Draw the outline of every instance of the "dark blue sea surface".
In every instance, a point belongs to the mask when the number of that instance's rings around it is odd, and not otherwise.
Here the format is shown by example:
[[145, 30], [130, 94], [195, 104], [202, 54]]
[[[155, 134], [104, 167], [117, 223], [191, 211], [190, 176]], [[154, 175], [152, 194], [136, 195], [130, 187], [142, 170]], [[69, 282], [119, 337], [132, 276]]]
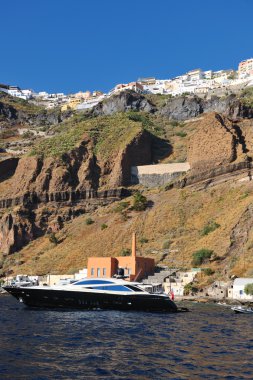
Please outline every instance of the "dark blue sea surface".
[[55, 379], [157, 379], [253, 379], [253, 315], [239, 315], [233, 313], [228, 307], [190, 303], [191, 313], [176, 314], [106, 311], [65, 311], [30, 309], [19, 303], [10, 296], [0, 296], [0, 379], [34, 379], [38, 380]]

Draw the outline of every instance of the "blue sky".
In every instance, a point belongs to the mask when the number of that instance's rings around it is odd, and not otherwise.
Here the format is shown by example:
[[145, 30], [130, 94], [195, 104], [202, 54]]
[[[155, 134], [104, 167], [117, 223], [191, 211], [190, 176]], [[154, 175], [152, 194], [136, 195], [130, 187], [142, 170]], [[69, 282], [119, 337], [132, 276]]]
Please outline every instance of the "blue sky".
[[16, 84], [23, 88], [30, 88], [52, 92], [63, 92], [68, 93], [86, 89], [107, 91], [117, 84], [131, 81], [143, 76], [153, 76], [163, 79], [182, 74], [189, 70], [200, 67], [206, 70], [210, 69], [237, 68], [238, 62], [253, 56], [253, 30], [252, 26], [253, 0], [214, 0], [210, 1], [196, 0], [12, 0], [2, 0], [1, 5], [1, 19], [0, 23], [1, 37], [0, 83]]

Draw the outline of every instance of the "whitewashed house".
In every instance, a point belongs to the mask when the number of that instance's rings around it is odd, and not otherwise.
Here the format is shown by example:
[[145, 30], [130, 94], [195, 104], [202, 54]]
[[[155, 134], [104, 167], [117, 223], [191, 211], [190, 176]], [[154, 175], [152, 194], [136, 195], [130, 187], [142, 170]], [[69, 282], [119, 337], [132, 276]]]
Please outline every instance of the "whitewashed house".
[[233, 283], [233, 284], [229, 290], [228, 291], [228, 298], [242, 300], [252, 300], [253, 302], [253, 296], [251, 295], [247, 295], [245, 292], [245, 286], [248, 284], [253, 284], [253, 278], [236, 278]]
[[164, 290], [167, 293], [173, 292], [175, 296], [183, 296], [184, 294], [184, 286], [192, 282], [195, 278], [197, 274], [197, 273], [201, 272], [201, 269], [196, 268], [196, 269], [186, 272], [180, 272], [182, 271], [177, 272], [174, 276], [169, 276], [163, 284]]

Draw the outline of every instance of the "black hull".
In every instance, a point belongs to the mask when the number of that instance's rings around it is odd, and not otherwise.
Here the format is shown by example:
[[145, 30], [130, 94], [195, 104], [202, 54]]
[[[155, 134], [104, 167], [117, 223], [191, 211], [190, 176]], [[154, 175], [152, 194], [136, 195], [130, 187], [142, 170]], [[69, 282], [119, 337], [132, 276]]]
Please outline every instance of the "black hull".
[[126, 295], [102, 293], [61, 290], [46, 289], [18, 287], [4, 287], [4, 289], [18, 300], [28, 306], [34, 307], [47, 308], [77, 309], [88, 310], [100, 309], [123, 310], [151, 311], [172, 312], [177, 312], [177, 306], [169, 298], [154, 294], [136, 294]]

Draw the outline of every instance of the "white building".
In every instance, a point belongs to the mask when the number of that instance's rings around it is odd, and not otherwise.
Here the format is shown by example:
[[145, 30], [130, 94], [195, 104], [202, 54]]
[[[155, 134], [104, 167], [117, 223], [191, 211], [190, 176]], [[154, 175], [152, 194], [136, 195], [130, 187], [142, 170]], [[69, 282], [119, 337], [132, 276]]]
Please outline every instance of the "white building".
[[83, 110], [91, 108], [95, 106], [105, 98], [106, 96], [107, 95], [103, 94], [99, 96], [93, 98], [93, 97], [84, 101], [76, 106], [76, 109], [79, 110]]
[[245, 286], [248, 284], [253, 284], [253, 278], [236, 278], [233, 283], [233, 284], [229, 290], [228, 291], [228, 298], [236, 299], [241, 300], [252, 300], [253, 302], [253, 296], [251, 295], [247, 295], [245, 292]]
[[0, 91], [4, 92], [11, 96], [26, 100], [31, 98], [33, 93], [33, 91], [31, 90], [22, 90], [17, 86], [12, 86], [8, 85], [0, 84]]
[[174, 276], [171, 276], [167, 278], [163, 285], [164, 287], [164, 291], [169, 294], [172, 290], [175, 296], [183, 296], [184, 294], [184, 286], [192, 282], [195, 278], [197, 274], [197, 273], [201, 272], [201, 269], [196, 269], [186, 272], [180, 272], [182, 271], [177, 272]]
[[143, 87], [140, 83], [136, 82], [131, 82], [127, 84], [117, 84], [113, 89], [109, 91], [108, 96], [114, 95], [127, 90], [131, 90], [136, 92], [137, 93], [142, 93], [144, 92], [144, 88]]
[[167, 92], [167, 84], [172, 81], [170, 80], [153, 80], [155, 81], [145, 82], [147, 83], [143, 82], [141, 84], [143, 87], [145, 93], [158, 94], [166, 94]]
[[240, 62], [238, 68], [238, 72], [239, 78], [244, 78], [248, 76], [253, 76], [253, 58], [251, 58]]
[[196, 69], [189, 71], [187, 74], [187, 81], [194, 82], [198, 81], [204, 78], [205, 77], [204, 72], [200, 69]]

